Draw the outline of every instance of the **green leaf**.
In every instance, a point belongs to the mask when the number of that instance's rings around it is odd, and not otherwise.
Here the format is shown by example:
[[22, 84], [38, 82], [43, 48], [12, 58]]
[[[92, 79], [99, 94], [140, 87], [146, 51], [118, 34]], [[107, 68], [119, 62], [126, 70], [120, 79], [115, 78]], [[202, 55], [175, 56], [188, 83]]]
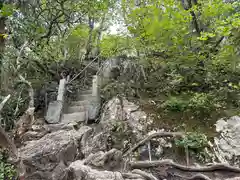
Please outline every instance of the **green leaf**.
[[3, 6], [0, 11], [0, 15], [4, 17], [7, 17], [12, 15], [15, 9], [15, 7], [11, 4], [3, 4]]

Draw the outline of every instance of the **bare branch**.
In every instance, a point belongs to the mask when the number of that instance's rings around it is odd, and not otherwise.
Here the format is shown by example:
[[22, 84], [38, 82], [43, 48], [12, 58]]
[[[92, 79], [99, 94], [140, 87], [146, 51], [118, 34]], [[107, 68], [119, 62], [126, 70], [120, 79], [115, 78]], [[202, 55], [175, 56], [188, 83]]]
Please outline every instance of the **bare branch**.
[[0, 112], [1, 112], [6, 102], [10, 99], [11, 95], [9, 94], [8, 96], [4, 98], [4, 99], [0, 104]]

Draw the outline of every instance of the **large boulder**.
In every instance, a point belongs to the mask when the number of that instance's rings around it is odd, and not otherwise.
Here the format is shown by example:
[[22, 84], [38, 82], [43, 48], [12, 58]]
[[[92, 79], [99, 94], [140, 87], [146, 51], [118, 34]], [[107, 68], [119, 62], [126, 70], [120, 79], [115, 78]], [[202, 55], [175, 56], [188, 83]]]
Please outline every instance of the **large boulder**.
[[64, 173], [64, 169], [68, 166], [67, 165], [74, 161], [79, 154], [79, 150], [78, 143], [81, 139], [83, 134], [92, 129], [88, 126], [84, 126], [77, 130], [60, 130], [46, 135], [39, 140], [31, 141], [27, 142], [25, 146], [20, 149], [20, 153], [23, 163], [26, 168], [26, 180], [38, 180], [42, 179], [47, 180], [60, 180], [58, 175], [60, 172]]
[[216, 151], [216, 155], [221, 162], [233, 164], [239, 164], [240, 156], [240, 117], [238, 116], [234, 116], [228, 119], [221, 119], [217, 121], [216, 126], [216, 130], [219, 134], [218, 136], [214, 138], [214, 142], [216, 147], [215, 149]]
[[130, 144], [134, 144], [143, 138], [143, 137], [147, 132], [147, 123], [151, 122], [147, 117], [146, 113], [139, 109], [139, 106], [138, 106], [124, 98], [121, 99], [116, 97], [109, 101], [104, 107], [100, 122], [93, 131], [89, 135], [85, 134], [83, 138], [81, 143], [82, 151], [86, 158], [88, 156], [92, 153], [95, 153], [99, 151], [103, 151], [104, 152], [109, 150], [113, 148], [120, 150], [128, 149]]
[[143, 135], [146, 134], [148, 125], [152, 124], [152, 120], [148, 117], [146, 113], [139, 108], [139, 106], [133, 103], [128, 101], [126, 98], [122, 97], [122, 98], [115, 97], [108, 101], [108, 102], [104, 108], [101, 120], [101, 122], [100, 122], [104, 127], [112, 123], [123, 122], [127, 124], [127, 125], [131, 130], [134, 134], [138, 140], [142, 139]]

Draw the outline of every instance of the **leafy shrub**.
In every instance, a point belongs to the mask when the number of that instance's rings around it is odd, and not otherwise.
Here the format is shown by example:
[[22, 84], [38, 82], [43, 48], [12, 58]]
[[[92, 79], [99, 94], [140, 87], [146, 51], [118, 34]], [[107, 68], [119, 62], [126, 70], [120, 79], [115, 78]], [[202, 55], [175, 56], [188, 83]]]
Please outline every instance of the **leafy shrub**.
[[207, 145], [207, 136], [203, 134], [193, 132], [191, 133], [187, 133], [185, 137], [179, 140], [175, 140], [175, 142], [176, 146], [180, 147], [187, 148], [194, 150], [200, 150], [206, 147]]
[[213, 96], [209, 94], [205, 93], [194, 93], [194, 94], [190, 100], [189, 101], [188, 108], [194, 112], [195, 114], [199, 114], [204, 113], [209, 114], [213, 109], [219, 107], [220, 105], [218, 101], [217, 103], [217, 99]]
[[[28, 96], [26, 96], [27, 98], [24, 98], [20, 97], [18, 93], [14, 93], [16, 94], [13, 94], [4, 106], [2, 112], [1, 111], [2, 118], [1, 122], [3, 123], [1, 125], [7, 130], [12, 129], [14, 125], [14, 120], [15, 122], [18, 118], [24, 111], [27, 107], [28, 103], [27, 100], [28, 102]], [[0, 101], [2, 101], [4, 98], [5, 97], [0, 97]]]
[[203, 150], [208, 146], [208, 140], [206, 135], [204, 134], [193, 132], [189, 132], [191, 133], [187, 133], [185, 137], [181, 139], [177, 140], [175, 140], [175, 145], [180, 148], [188, 149], [190, 154], [194, 155], [199, 161], [206, 162], [210, 161], [211, 157], [210, 158], [210, 154], [206, 153], [207, 152]]
[[186, 110], [187, 106], [187, 101], [185, 101], [180, 98], [174, 97], [170, 97], [169, 100], [165, 101], [165, 102], [162, 107], [165, 109], [170, 110], [168, 111], [181, 112], [185, 110]]
[[0, 154], [0, 180], [6, 180], [10, 179], [9, 180], [14, 178], [15, 176], [16, 178], [16, 171], [13, 165], [12, 165], [8, 163], [7, 162], [7, 155], [5, 151], [1, 151]]

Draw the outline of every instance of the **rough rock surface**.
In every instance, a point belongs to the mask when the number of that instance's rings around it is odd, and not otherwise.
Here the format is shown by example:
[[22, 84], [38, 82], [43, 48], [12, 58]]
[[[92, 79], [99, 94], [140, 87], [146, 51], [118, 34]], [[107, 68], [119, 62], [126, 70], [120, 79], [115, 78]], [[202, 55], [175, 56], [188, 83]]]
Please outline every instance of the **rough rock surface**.
[[141, 139], [143, 136], [143, 134], [146, 134], [147, 129], [147, 124], [151, 124], [152, 123], [151, 119], [147, 118], [147, 114], [143, 111], [138, 108], [140, 107], [134, 104], [135, 103], [130, 102], [125, 98], [118, 98], [116, 97], [112, 99], [105, 105], [104, 112], [102, 116], [100, 124], [101, 123], [105, 123], [106, 121], [110, 122], [110, 121], [114, 122], [121, 121], [126, 122], [128, 126], [132, 129], [133, 133], [136, 135], [137, 139]]
[[101, 106], [101, 104], [99, 100], [95, 101], [90, 102], [87, 106], [88, 114], [88, 120], [94, 120], [98, 117]]
[[63, 107], [63, 105], [61, 101], [52, 101], [54, 102], [50, 102], [49, 105], [46, 117], [46, 121], [51, 124], [54, 124], [59, 122], [60, 121], [60, 117]]
[[72, 177], [72, 180], [124, 180], [120, 172], [105, 171], [101, 171], [94, 169], [91, 168], [91, 167], [84, 165], [83, 161], [79, 160], [70, 164], [69, 168], [69, 172], [70, 172], [68, 176]]
[[84, 135], [88, 138], [83, 138], [81, 145], [83, 154], [87, 156], [91, 153], [95, 153], [99, 151], [106, 151], [112, 148], [116, 148], [122, 151], [130, 143], [134, 143], [142, 139], [144, 134], [146, 134], [146, 124], [151, 122], [147, 117], [146, 113], [140, 110], [138, 106], [128, 101], [124, 98], [120, 99], [116, 97], [110, 100], [104, 107], [100, 122], [95, 128], [93, 132], [88, 135]]
[[86, 132], [91, 128], [86, 126], [82, 126], [78, 131], [74, 130], [67, 131], [63, 130], [57, 131], [46, 135], [40, 139], [35, 141], [29, 141], [26, 146], [21, 148], [20, 151], [22, 159], [27, 171], [26, 180], [50, 179], [48, 178], [51, 173], [53, 177], [57, 169], [58, 171], [60, 165], [64, 166], [74, 161], [78, 154], [78, 148], [77, 141], [81, 139], [82, 135]]
[[219, 160], [226, 163], [235, 164], [239, 164], [240, 150], [240, 117], [238, 116], [234, 116], [230, 118], [225, 120], [223, 119], [218, 120], [216, 124], [216, 131], [220, 133], [219, 136], [214, 138], [214, 140], [216, 147], [216, 154]]

